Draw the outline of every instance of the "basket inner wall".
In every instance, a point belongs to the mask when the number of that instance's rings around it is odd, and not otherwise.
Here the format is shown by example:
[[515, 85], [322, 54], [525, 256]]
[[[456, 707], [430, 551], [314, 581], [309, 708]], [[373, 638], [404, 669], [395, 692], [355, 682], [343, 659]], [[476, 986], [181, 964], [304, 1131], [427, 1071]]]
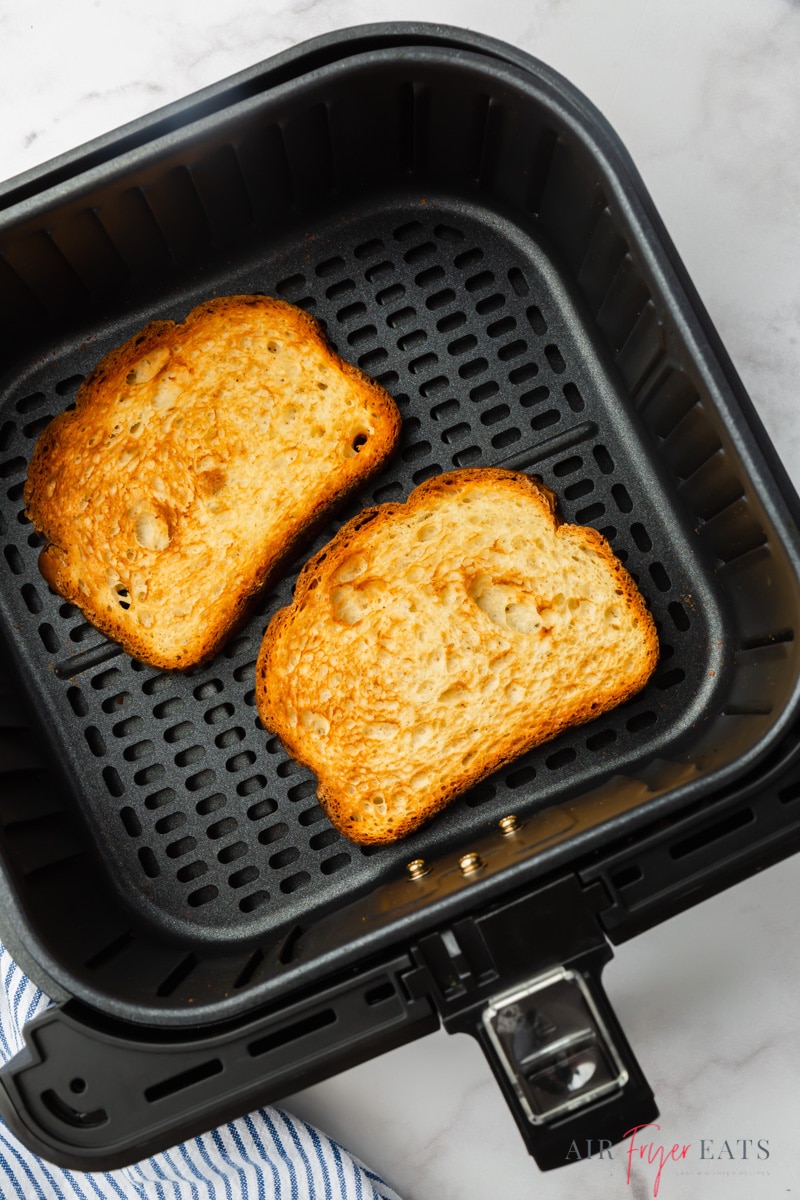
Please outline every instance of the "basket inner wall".
[[[609, 207], [599, 205], [579, 148], [537, 117], [535, 145], [528, 139], [526, 210], [506, 219], [515, 191], [511, 134], [485, 153], [487, 121], [502, 129], [496, 106], [472, 99], [470, 133], [445, 150], [447, 122], [430, 95], [406, 83], [401, 103], [411, 105], [410, 134], [396, 137], [402, 162], [384, 162], [377, 197], [333, 205], [325, 218], [310, 214], [290, 231], [229, 250], [225, 269], [189, 269], [155, 305], [111, 305], [107, 322], [53, 340], [48, 358], [22, 366], [5, 395], [0, 423], [5, 627], [20, 675], [69, 782], [70, 811], [78, 810], [114, 891], [113, 917], [70, 935], [71, 968], [170, 1002], [186, 982], [167, 950], [137, 985], [124, 983], [133, 927], [143, 936], [213, 955], [276, 937], [401, 873], [407, 860], [457, 850], [509, 811], [532, 812], [645, 760], [677, 758], [704, 732], [719, 764], [762, 734], [776, 708], [776, 688], [792, 686], [793, 615], [752, 603], [757, 580], [773, 550], [741, 484], [731, 484], [730, 459], [700, 387], [664, 333], [656, 303]], [[453, 466], [505, 464], [537, 474], [557, 493], [563, 518], [599, 528], [636, 578], [656, 618], [663, 651], [657, 674], [641, 695], [614, 712], [535, 751], [464, 796], [435, 822], [397, 847], [362, 851], [333, 831], [316, 801], [314, 782], [260, 726], [254, 706], [254, 661], [268, 616], [291, 599], [295, 571], [269, 592], [245, 628], [206, 669], [184, 676], [154, 672], [120, 653], [43, 584], [36, 563], [40, 545], [22, 511], [22, 482], [35, 439], [101, 355], [154, 316], [180, 318], [204, 296], [242, 290], [277, 294], [314, 312], [341, 353], [385, 384], [401, 406], [405, 425], [399, 455], [312, 548], [364, 504], [401, 499], [420, 481]], [[219, 214], [252, 203], [254, 175], [246, 170], [251, 127], [238, 145], [208, 150], [217, 173], [173, 165], [154, 176], [142, 204], [174, 233], [173, 259], [188, 261], [209, 193]], [[281, 128], [286, 196], [314, 189], [319, 165], [303, 181], [300, 148], [325, 139], [335, 179], [337, 135], [314, 102]], [[50, 837], [40, 839], [16, 874], [20, 893], [47, 893], [84, 855]], [[408, 185], [407, 171], [452, 178], [460, 161], [461, 195]], [[40, 914], [41, 931], [64, 946], [58, 921], [31, 895], [28, 910]], [[25, 833], [16, 816], [3, 830], [13, 868]], [[267, 124], [261, 141], [273, 157], [281, 149]], [[401, 167], [404, 181], [387, 194], [385, 175]], [[98, 272], [100, 291], [110, 286], [108, 273]]]

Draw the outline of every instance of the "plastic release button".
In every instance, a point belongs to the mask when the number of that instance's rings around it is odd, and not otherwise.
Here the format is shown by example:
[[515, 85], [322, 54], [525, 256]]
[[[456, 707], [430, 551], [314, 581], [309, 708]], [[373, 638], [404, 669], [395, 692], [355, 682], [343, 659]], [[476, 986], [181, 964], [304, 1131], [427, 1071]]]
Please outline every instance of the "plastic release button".
[[535, 1124], [540, 1124], [584, 1106], [613, 1091], [622, 1089], [628, 1079], [628, 1074], [595, 1005], [584, 979], [577, 973], [566, 968], [559, 968], [489, 1002], [483, 1016], [486, 1031], [501, 1063], [516, 1091], [528, 1119]]

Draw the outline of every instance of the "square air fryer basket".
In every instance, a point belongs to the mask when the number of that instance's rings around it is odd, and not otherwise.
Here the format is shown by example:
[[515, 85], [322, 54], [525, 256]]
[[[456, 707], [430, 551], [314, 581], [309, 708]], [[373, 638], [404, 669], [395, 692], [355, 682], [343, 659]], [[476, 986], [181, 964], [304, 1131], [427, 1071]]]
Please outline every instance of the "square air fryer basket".
[[[10, 341], [0, 381], [1, 696], [0, 809], [4, 937], [28, 972], [63, 1005], [32, 1040], [54, 1073], [43, 1083], [19, 1072], [5, 1084], [3, 1110], [43, 1155], [78, 1166], [114, 1164], [437, 1025], [436, 1000], [399, 982], [418, 963], [412, 944], [557, 874], [597, 880], [604, 857], [618, 864], [605, 898], [612, 909], [623, 887], [649, 888], [624, 856], [661, 828], [689, 829], [772, 773], [788, 796], [798, 701], [798, 536], [792, 491], [624, 150], [593, 106], [550, 69], [496, 42], [431, 26], [377, 26], [313, 41], [8, 184], [0, 196], [0, 311]], [[186, 674], [158, 672], [126, 656], [45, 585], [36, 565], [40, 543], [23, 511], [23, 479], [37, 437], [101, 356], [153, 318], [181, 319], [202, 298], [241, 291], [278, 295], [313, 312], [338, 350], [390, 389], [404, 416], [400, 452], [307, 551], [311, 553], [363, 505], [404, 498], [418, 482], [453, 467], [500, 464], [536, 474], [557, 493], [563, 518], [600, 529], [637, 581], [657, 621], [662, 659], [645, 691], [618, 709], [535, 750], [469, 792], [426, 828], [395, 847], [359, 849], [334, 831], [316, 800], [315, 782], [260, 725], [254, 703], [254, 662], [269, 616], [291, 599], [297, 566], [263, 598], [247, 624], [208, 666]], [[132, 1045], [142, 1105], [127, 1134], [115, 1125], [113, 1085], [76, 1110], [58, 1054], [86, 1063], [89, 1036], [101, 1080], [113, 1055]], [[701, 892], [715, 872], [713, 846], [692, 876], [682, 860], [715, 841], [701, 840], [673, 858], [658, 886]], [[148, 1039], [184, 1055], [201, 1045], [206, 1058], [167, 1072], [140, 1051]], [[220, 1046], [246, 1045], [251, 1074], [238, 1076]], [[479, 853], [484, 868], [469, 877], [456, 864], [466, 851]], [[512, 839], [497, 830], [509, 812], [521, 823]], [[726, 816], [725, 836], [746, 827], [751, 817]], [[290, 1038], [262, 1032], [278, 1012]], [[410, 881], [405, 864], [417, 858], [430, 870]], [[774, 809], [788, 825], [794, 812], [785, 798]], [[776, 816], [768, 832], [793, 847]]]

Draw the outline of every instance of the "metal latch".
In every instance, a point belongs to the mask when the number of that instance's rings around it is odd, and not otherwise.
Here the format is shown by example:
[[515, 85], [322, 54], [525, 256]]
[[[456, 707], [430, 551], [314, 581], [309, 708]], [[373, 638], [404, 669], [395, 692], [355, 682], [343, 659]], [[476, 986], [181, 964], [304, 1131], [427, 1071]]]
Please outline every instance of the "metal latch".
[[486, 1032], [529, 1120], [536, 1126], [580, 1109], [614, 1092], [621, 1092], [629, 1078], [629, 1074], [582, 977], [574, 971], [563, 967], [489, 1001], [482, 1017]]

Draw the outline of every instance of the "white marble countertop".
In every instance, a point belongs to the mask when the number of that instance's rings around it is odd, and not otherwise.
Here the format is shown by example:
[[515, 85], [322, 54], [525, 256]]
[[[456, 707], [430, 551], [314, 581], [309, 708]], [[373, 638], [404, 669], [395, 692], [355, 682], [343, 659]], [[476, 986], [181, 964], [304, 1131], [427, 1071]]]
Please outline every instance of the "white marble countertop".
[[[374, 20], [428, 20], [477, 29], [520, 46], [561, 71], [599, 106], [627, 144], [685, 263], [796, 485], [800, 485], [800, 419], [796, 387], [800, 372], [800, 154], [800, 6], [789, 0], [612, 0], [492, 0], [251, 0], [137, 0], [29, 0], [14, 6], [7, 0], [0, 9], [0, 176], [9, 177], [110, 129], [318, 33]], [[659, 1143], [691, 1143], [686, 1162], [665, 1165], [659, 1200], [775, 1199], [800, 1190], [800, 960], [796, 932], [800, 857], [795, 857], [619, 948], [606, 974], [606, 988], [661, 1106]], [[380, 1058], [292, 1098], [286, 1105], [340, 1139], [411, 1200], [465, 1200], [652, 1196], [656, 1167], [642, 1162], [627, 1181], [624, 1151], [541, 1175], [528, 1157], [480, 1052], [468, 1039], [441, 1033]], [[770, 1155], [759, 1159], [759, 1138]]]

